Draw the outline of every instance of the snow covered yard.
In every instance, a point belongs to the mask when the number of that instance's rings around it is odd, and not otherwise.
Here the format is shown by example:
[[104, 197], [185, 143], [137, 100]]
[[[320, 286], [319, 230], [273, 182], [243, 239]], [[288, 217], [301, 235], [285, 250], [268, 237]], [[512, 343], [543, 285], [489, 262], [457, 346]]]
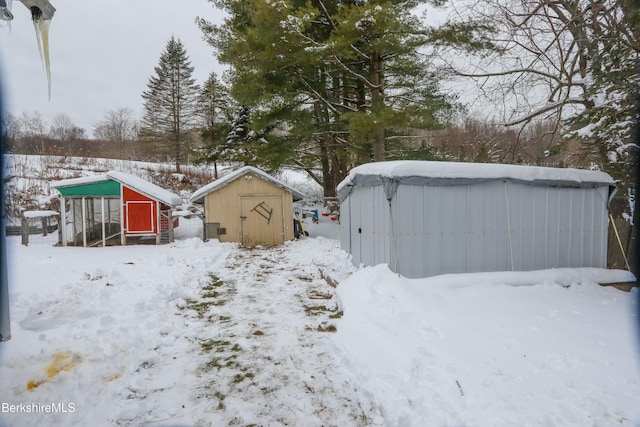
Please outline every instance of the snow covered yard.
[[[554, 270], [538, 272], [453, 275], [411, 280], [398, 277], [383, 266], [355, 269], [335, 240], [314, 236], [273, 248], [242, 249], [233, 244], [186, 239], [170, 245], [93, 248], [21, 246], [19, 238], [9, 238], [13, 340], [0, 344], [0, 403], [15, 410], [0, 412], [1, 426], [70, 425], [122, 425], [193, 426], [243, 425], [366, 426], [636, 426], [640, 415], [640, 357], [632, 322], [638, 311], [631, 294], [598, 286], [596, 282], [629, 279], [627, 272], [588, 269]], [[335, 226], [305, 224], [311, 236], [335, 232]], [[45, 412], [51, 403], [68, 412]]]
[[0, 421], [8, 425], [221, 425], [233, 424], [344, 425], [367, 425], [374, 408], [361, 401], [351, 375], [336, 363], [330, 351], [330, 334], [340, 316], [331, 284], [353, 271], [344, 253], [337, 250], [335, 241], [320, 238], [291, 242], [279, 248], [241, 249], [237, 245], [191, 239], [165, 246], [134, 246], [91, 249], [19, 245], [19, 239], [10, 238], [11, 290], [13, 340], [2, 345], [0, 401], [10, 404], [74, 404], [66, 414], [3, 412]]

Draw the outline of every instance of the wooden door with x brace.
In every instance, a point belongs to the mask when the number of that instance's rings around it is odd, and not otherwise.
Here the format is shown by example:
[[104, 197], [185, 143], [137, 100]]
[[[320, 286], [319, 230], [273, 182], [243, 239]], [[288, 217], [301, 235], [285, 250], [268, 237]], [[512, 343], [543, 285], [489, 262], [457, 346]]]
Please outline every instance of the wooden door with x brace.
[[268, 245], [276, 245], [284, 243], [284, 230], [283, 199], [283, 195], [261, 195], [257, 196], [241, 196], [241, 243], [245, 246]]

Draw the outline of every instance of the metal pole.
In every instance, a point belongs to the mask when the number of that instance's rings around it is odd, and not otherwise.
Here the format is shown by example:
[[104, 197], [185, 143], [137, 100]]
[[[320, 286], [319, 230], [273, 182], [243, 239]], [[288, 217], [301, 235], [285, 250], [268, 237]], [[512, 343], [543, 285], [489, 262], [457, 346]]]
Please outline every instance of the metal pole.
[[[0, 202], [1, 207], [0, 212], [0, 225], [2, 229], [0, 233], [0, 261], [1, 265], [0, 278], [0, 342], [9, 340], [11, 338], [9, 306], [8, 279], [8, 268], [6, 252], [6, 246], [4, 216], [4, 198], [3, 196]], [[0, 168], [2, 163], [0, 160]]]
[[[6, 238], [5, 236], [6, 230], [4, 222], [4, 186], [0, 181], [0, 272], [0, 342], [7, 341], [11, 338], [9, 305], [8, 276], [8, 268], [6, 246]], [[4, 147], [4, 132], [0, 132], [0, 177], [4, 177], [4, 159], [3, 155]]]

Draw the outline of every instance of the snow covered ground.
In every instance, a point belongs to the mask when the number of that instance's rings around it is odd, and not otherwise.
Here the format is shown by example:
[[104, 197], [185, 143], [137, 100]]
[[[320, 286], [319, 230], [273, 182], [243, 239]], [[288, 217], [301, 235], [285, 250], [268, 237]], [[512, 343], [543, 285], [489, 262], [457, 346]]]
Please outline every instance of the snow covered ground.
[[634, 323], [639, 309], [633, 303], [635, 295], [595, 284], [630, 279], [626, 272], [589, 269], [550, 270], [541, 272], [452, 275], [410, 280], [394, 275], [385, 265], [355, 269], [339, 246], [335, 223], [322, 216], [319, 224], [304, 221], [310, 236], [275, 248], [247, 249], [186, 236], [171, 245], [94, 248], [52, 247], [43, 238], [25, 248], [19, 238], [9, 237], [12, 340], [0, 345], [0, 426], [104, 426], [108, 425], [191, 426], [249, 425], [354, 426], [634, 426], [640, 421], [640, 355]]

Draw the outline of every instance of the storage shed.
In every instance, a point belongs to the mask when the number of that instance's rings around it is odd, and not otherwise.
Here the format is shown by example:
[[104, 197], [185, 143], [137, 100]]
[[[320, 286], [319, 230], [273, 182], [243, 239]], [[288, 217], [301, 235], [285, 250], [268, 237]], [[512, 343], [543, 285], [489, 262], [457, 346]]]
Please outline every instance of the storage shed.
[[51, 185], [61, 194], [61, 218], [66, 218], [62, 223], [62, 244], [77, 246], [102, 246], [132, 243], [165, 243], [173, 240], [173, 228], [178, 226], [177, 219], [172, 219], [172, 210], [182, 204], [182, 198], [158, 186], [133, 175], [116, 171], [111, 171], [103, 175], [63, 180], [57, 182]]
[[194, 203], [204, 204], [204, 239], [217, 238], [222, 242], [238, 242], [245, 246], [268, 245], [277, 245], [294, 238], [293, 221], [293, 202], [304, 199], [305, 195], [258, 169], [250, 166], [245, 166], [197, 190], [189, 200]]
[[351, 254], [354, 265], [373, 265], [387, 262], [391, 270], [411, 279], [449, 273], [500, 271], [523, 271], [561, 267], [607, 267], [608, 202], [615, 192], [615, 183], [608, 174], [595, 171], [510, 165], [415, 161], [389, 161], [358, 166], [338, 185], [337, 192], [341, 205], [341, 247]]

